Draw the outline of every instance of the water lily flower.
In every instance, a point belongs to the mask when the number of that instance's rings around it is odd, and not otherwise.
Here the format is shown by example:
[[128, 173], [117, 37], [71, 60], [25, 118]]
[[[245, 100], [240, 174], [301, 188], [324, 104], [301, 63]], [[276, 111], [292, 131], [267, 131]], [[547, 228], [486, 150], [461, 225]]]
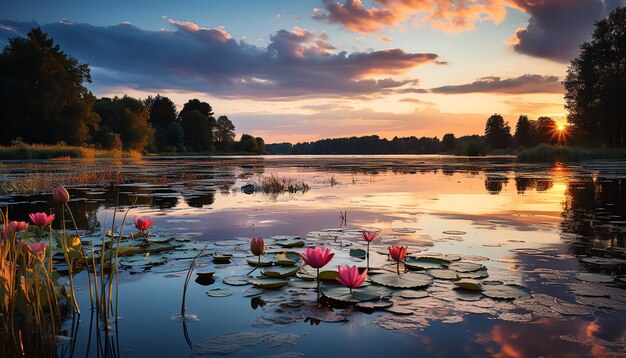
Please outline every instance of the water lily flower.
[[62, 186], [58, 186], [53, 188], [53, 192], [52, 193], [54, 202], [59, 205], [63, 205], [68, 203], [70, 199], [70, 196], [67, 190]]
[[324, 249], [320, 247], [316, 247], [314, 248], [307, 248], [305, 253], [299, 253], [300, 257], [303, 259], [304, 263], [314, 268], [318, 269], [324, 266], [334, 257], [334, 253], [330, 253], [330, 249], [328, 248]]
[[46, 243], [26, 243], [26, 245], [29, 250], [35, 254], [38, 254], [44, 252], [48, 248], [48, 244]]
[[379, 232], [377, 231], [362, 231], [362, 235], [363, 239], [367, 242], [367, 268], [369, 271], [369, 260], [370, 254], [369, 256], [370, 243], [374, 240], [379, 236]]
[[344, 286], [350, 288], [350, 293], [352, 293], [353, 288], [356, 288], [362, 285], [365, 280], [367, 276], [367, 269], [362, 273], [360, 275], [357, 266], [338, 266], [339, 277], [335, 279]]
[[138, 217], [136, 218], [135, 219], [135, 227], [142, 233], [140, 234], [144, 234], [145, 230], [152, 226], [153, 222], [151, 218], [147, 217]]
[[258, 256], [258, 263], [256, 267], [249, 272], [248, 271], [248, 275], [249, 275], [253, 272], [260, 266], [261, 262], [261, 257], [263, 254], [265, 250], [264, 242], [262, 238], [258, 237], [260, 238], [252, 238], [250, 245], [250, 249], [253, 254], [253, 255]]
[[18, 232], [27, 230], [28, 226], [28, 223], [23, 221], [10, 221], [8, 224], [9, 227], [16, 233]]
[[37, 213], [33, 213], [29, 214], [30, 221], [35, 225], [41, 228], [45, 227], [46, 226], [52, 222], [55, 218], [55, 214], [48, 215], [48, 214], [44, 212], [41, 212]]
[[259, 237], [260, 238], [252, 238], [250, 245], [250, 249], [254, 256], [260, 256], [264, 254], [265, 248], [263, 239]]
[[406, 253], [408, 248], [407, 246], [390, 246], [388, 247], [390, 255], [396, 262], [397, 264], [397, 269], [398, 275], [400, 274], [399, 265], [402, 260], [406, 257]]
[[314, 248], [307, 248], [305, 253], [301, 253], [299, 254], [302, 259], [304, 263], [316, 269], [317, 273], [316, 280], [317, 278], [317, 284], [318, 298], [319, 300], [320, 285], [319, 276], [320, 268], [326, 265], [334, 257], [334, 253], [330, 253], [330, 249], [328, 248], [324, 249], [320, 247], [316, 247]]

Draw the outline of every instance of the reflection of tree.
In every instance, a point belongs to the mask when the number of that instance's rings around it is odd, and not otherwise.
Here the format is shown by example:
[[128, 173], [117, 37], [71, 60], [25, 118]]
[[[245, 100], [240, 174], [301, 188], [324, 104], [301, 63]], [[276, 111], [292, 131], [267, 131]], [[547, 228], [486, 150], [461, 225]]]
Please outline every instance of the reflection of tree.
[[521, 175], [516, 174], [515, 181], [516, 187], [518, 194], [524, 194], [527, 190], [531, 190], [533, 189], [539, 192], [547, 191], [553, 187], [553, 181], [549, 179], [543, 179], [545, 178], [539, 179], [530, 177], [526, 177]]
[[564, 232], [576, 234], [576, 240], [583, 243], [582, 247], [591, 248], [624, 247], [626, 243], [626, 231], [619, 221], [626, 217], [626, 179], [595, 179], [590, 175], [586, 177], [573, 179], [568, 185], [564, 206], [562, 227]]
[[485, 177], [485, 187], [489, 194], [496, 195], [500, 193], [505, 185], [508, 183], [508, 177], [504, 176], [496, 176], [488, 174]]

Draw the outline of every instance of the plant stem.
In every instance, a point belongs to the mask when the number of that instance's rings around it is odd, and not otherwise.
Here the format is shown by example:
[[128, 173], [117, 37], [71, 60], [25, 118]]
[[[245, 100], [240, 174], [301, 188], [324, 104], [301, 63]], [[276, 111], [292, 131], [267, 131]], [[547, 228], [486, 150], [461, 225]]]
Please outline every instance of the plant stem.
[[370, 254], [369, 256], [370, 247], [370, 243], [368, 240], [367, 245], [367, 268], [369, 272], [369, 262]]
[[400, 274], [400, 269], [399, 271], [400, 262], [398, 259], [397, 264], [397, 272], [399, 276]]
[[249, 275], [253, 272], [260, 267], [261, 261], [261, 257], [259, 254], [258, 258], [258, 262], [256, 267], [246, 274]]
[[317, 291], [318, 301], [320, 298], [320, 285], [319, 270], [321, 269], [317, 268], [317, 273], [316, 277], [317, 285]]

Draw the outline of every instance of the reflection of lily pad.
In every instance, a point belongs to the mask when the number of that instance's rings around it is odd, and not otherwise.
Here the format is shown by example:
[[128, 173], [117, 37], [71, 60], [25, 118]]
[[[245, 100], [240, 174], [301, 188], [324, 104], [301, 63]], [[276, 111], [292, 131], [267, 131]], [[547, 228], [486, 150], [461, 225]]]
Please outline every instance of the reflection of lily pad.
[[229, 290], [224, 288], [215, 288], [217, 289], [213, 289], [206, 292], [207, 295], [211, 297], [226, 297], [232, 295], [232, 291]]
[[260, 259], [260, 264], [259, 261], [259, 257], [257, 256], [247, 256], [246, 259], [247, 263], [252, 266], [270, 266], [274, 265], [272, 259], [266, 256], [261, 256]]
[[272, 267], [264, 268], [261, 272], [264, 276], [278, 278], [282, 278], [295, 276], [299, 269], [299, 267], [290, 267], [274, 266]]
[[259, 278], [250, 279], [249, 282], [250, 283], [255, 286], [260, 288], [269, 289], [275, 289], [283, 287], [288, 285], [289, 281], [284, 279], [274, 278], [261, 278], [263, 277]]
[[347, 287], [339, 286], [333, 286], [331, 287], [325, 287], [321, 289], [321, 293], [326, 297], [334, 300], [343, 302], [354, 303], [373, 300], [377, 300], [383, 297], [387, 297], [391, 295], [392, 291], [386, 288], [378, 286], [367, 286], [353, 289], [352, 295]]
[[448, 269], [463, 273], [472, 272], [480, 270], [484, 268], [484, 266], [480, 264], [472, 262], [454, 262], [448, 266]]
[[464, 235], [467, 233], [465, 231], [453, 230], [446, 230], [448, 231], [443, 231], [443, 234], [448, 235], [453, 235], [457, 236]]
[[393, 306], [393, 302], [388, 300], [380, 300], [378, 301], [374, 301], [360, 302], [356, 304], [355, 303], [355, 307], [363, 309], [370, 310], [389, 308], [389, 307]]
[[431, 276], [429, 275], [417, 273], [410, 273], [399, 275], [393, 273], [371, 276], [370, 279], [374, 283], [388, 287], [397, 288], [403, 288], [407, 289], [424, 287], [430, 285], [433, 281]]
[[215, 273], [215, 271], [196, 271], [196, 275], [199, 277], [206, 278], [213, 277], [213, 276]]
[[248, 277], [246, 276], [228, 276], [230, 277], [225, 277], [223, 280], [224, 283], [233, 286], [240, 286], [247, 285], [248, 283]]
[[454, 282], [455, 285], [460, 288], [465, 290], [476, 291], [481, 291], [483, 290], [482, 286], [478, 281], [471, 279], [462, 279]]
[[527, 298], [531, 296], [530, 290], [525, 287], [519, 285], [513, 284], [507, 284], [505, 285], [482, 285], [483, 289], [482, 294], [488, 297], [495, 299], [503, 299], [510, 300], [514, 299]]
[[579, 273], [574, 276], [579, 280], [588, 282], [601, 283], [609, 283], [614, 281], [614, 277], [608, 275], [593, 273]]
[[350, 249], [349, 255], [352, 257], [363, 259], [365, 259], [367, 254], [367, 253], [365, 250], [361, 249]]
[[430, 269], [432, 270], [428, 270], [428, 273], [436, 279], [446, 280], [450, 280], [458, 278], [457, 277], [457, 272], [455, 271], [444, 269]]

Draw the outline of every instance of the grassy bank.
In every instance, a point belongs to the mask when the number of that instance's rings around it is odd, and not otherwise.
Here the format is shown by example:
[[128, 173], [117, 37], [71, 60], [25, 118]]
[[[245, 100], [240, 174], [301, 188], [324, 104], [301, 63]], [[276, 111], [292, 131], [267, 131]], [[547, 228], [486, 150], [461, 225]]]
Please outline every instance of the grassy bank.
[[622, 148], [590, 148], [567, 146], [554, 146], [546, 144], [541, 144], [531, 148], [524, 149], [518, 153], [517, 158], [519, 162], [539, 163], [548, 162], [575, 162], [596, 159], [626, 159], [626, 149]]
[[89, 148], [78, 146], [50, 145], [32, 144], [18, 144], [10, 147], [0, 146], [0, 160], [17, 160], [40, 159], [70, 159], [79, 158], [83, 159], [104, 158], [141, 158], [142, 154], [136, 151], [105, 150]]

